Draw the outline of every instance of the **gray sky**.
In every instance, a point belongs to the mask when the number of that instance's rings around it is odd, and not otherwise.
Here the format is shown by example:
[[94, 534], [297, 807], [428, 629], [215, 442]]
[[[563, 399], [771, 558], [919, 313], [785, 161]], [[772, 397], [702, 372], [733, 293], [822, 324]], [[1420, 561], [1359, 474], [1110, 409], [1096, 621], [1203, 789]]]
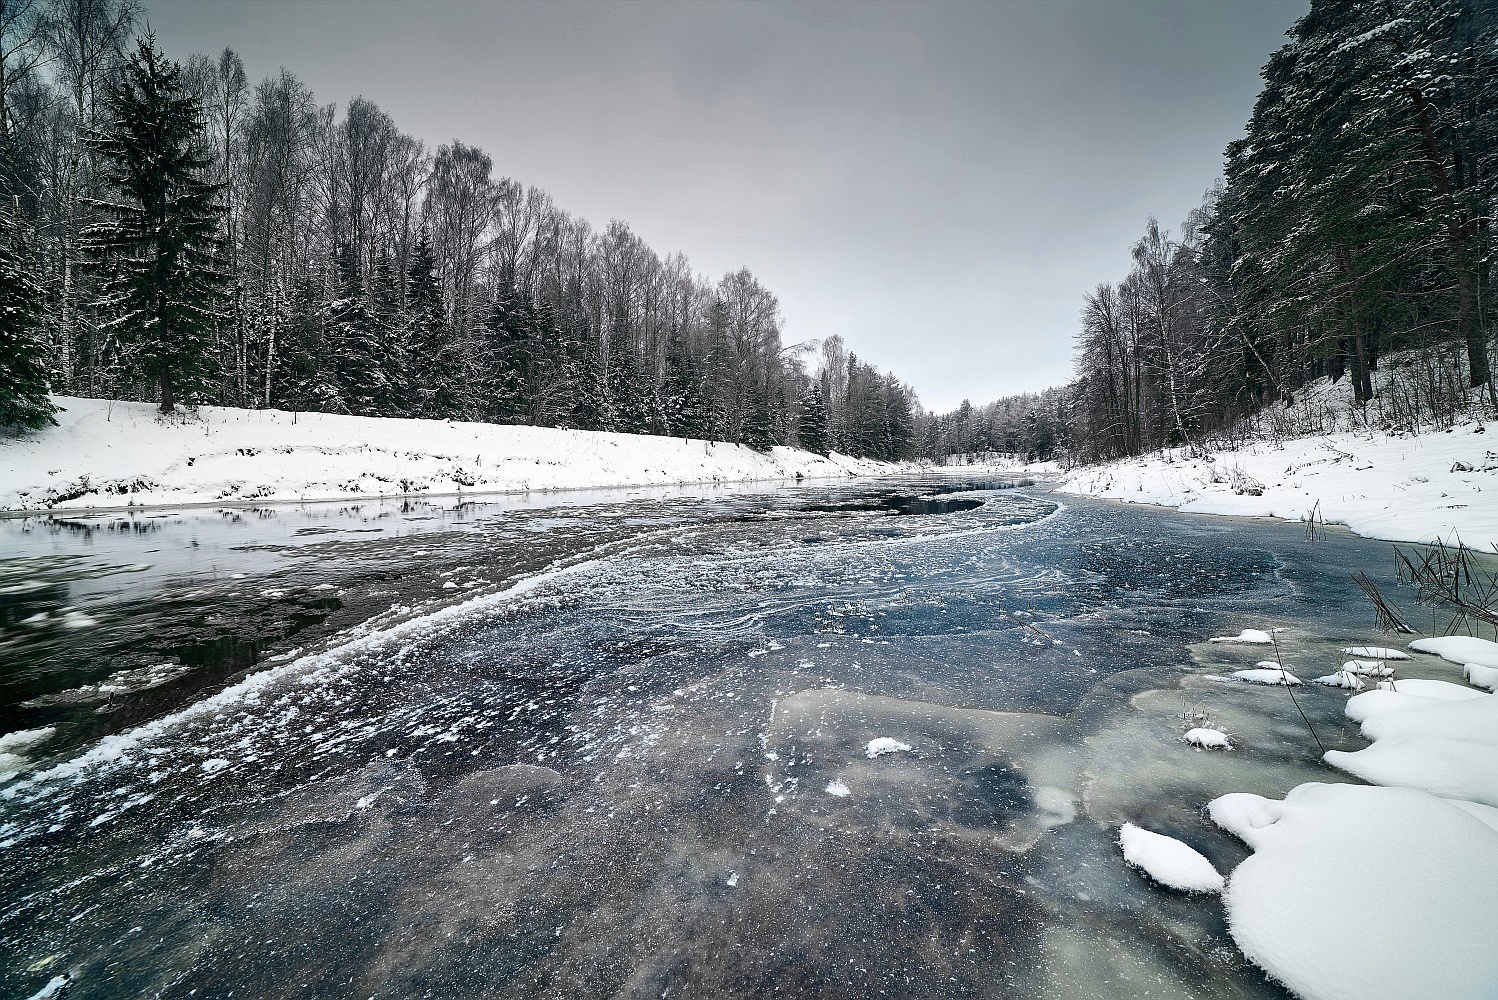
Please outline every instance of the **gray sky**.
[[234, 47], [255, 81], [285, 66], [308, 82], [323, 104], [363, 94], [432, 147], [456, 137], [487, 150], [499, 173], [549, 190], [560, 206], [599, 225], [621, 217], [661, 255], [680, 250], [712, 277], [747, 264], [782, 300], [788, 342], [840, 333], [861, 357], [915, 385], [926, 407], [939, 410], [1066, 381], [1082, 295], [1096, 283], [1123, 277], [1131, 244], [1152, 212], [1173, 232], [1220, 171], [1222, 149], [1243, 128], [1259, 88], [1259, 68], [1307, 6], [1306, 0], [1063, 0], [969, 4], [804, 3], [364, 2], [353, 0], [147, 0], [159, 44], [173, 57]]

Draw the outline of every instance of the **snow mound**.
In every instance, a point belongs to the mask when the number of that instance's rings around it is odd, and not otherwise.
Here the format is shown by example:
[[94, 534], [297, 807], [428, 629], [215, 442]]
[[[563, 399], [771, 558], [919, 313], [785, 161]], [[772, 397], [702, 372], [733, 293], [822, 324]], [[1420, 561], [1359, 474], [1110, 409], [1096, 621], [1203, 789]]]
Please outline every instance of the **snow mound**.
[[1209, 860], [1192, 848], [1179, 840], [1143, 829], [1126, 822], [1120, 830], [1119, 842], [1128, 863], [1143, 870], [1151, 879], [1161, 884], [1180, 891], [1217, 893], [1222, 891], [1224, 880]]
[[1303, 683], [1300, 679], [1286, 670], [1277, 667], [1236, 670], [1231, 676], [1246, 682], [1265, 685], [1288, 686], [1297, 686]]
[[1470, 684], [1493, 691], [1498, 691], [1498, 667], [1489, 667], [1474, 663], [1464, 665], [1464, 677]]
[[1345, 647], [1340, 651], [1345, 655], [1360, 658], [1382, 660], [1408, 660], [1412, 658], [1403, 651], [1395, 648], [1378, 646], [1357, 646], [1355, 647]]
[[1363, 676], [1382, 677], [1389, 677], [1394, 675], [1394, 669], [1381, 661], [1353, 659], [1344, 662], [1341, 667], [1341, 671]]
[[1498, 669], [1498, 642], [1469, 636], [1446, 636], [1420, 639], [1410, 643], [1409, 648], [1418, 652], [1437, 654], [1448, 661], [1464, 665], [1473, 664]]
[[846, 797], [850, 795], [851, 791], [848, 785], [839, 779], [834, 779], [829, 781], [825, 788], [826, 793], [836, 797]]
[[1362, 722], [1362, 735], [1373, 741], [1409, 736], [1436, 736], [1498, 746], [1498, 697], [1485, 696], [1459, 701], [1428, 699], [1398, 711], [1378, 711], [1358, 720], [1358, 703], [1378, 695], [1402, 698], [1419, 697], [1391, 692], [1366, 692], [1350, 699], [1345, 710], [1348, 717]]
[[1313, 679], [1315, 683], [1326, 686], [1361, 691], [1364, 686], [1363, 682], [1352, 672], [1344, 670], [1339, 670], [1331, 674]]
[[900, 752], [908, 752], [912, 750], [912, 746], [889, 737], [878, 737], [868, 742], [865, 749], [865, 755], [872, 760], [882, 755]]
[[1369, 747], [1355, 752], [1327, 751], [1323, 757], [1327, 763], [1373, 784], [1421, 789], [1442, 798], [1464, 799], [1498, 808], [1498, 746], [1467, 740], [1421, 735], [1380, 739]]
[[[1255, 850], [1230, 876], [1224, 895], [1231, 934], [1244, 955], [1307, 1000], [1403, 1000], [1414, 997], [1473, 1000], [1498, 996], [1498, 950], [1490, 945], [1492, 921], [1498, 907], [1498, 832], [1468, 809], [1415, 789], [1312, 783], [1298, 786], [1281, 802], [1242, 792], [1212, 801], [1208, 815]], [[1329, 941], [1328, 932], [1334, 929], [1354, 930]]]
[[1212, 643], [1229, 644], [1252, 644], [1265, 645], [1274, 643], [1272, 637], [1265, 631], [1254, 629], [1244, 629], [1237, 636], [1223, 637], [1215, 637], [1208, 640]]
[[1379, 681], [1378, 689], [1440, 701], [1463, 701], [1490, 696], [1467, 686], [1440, 680], [1408, 678], [1396, 681]]
[[1180, 739], [1182, 741], [1199, 748], [1212, 749], [1233, 749], [1228, 736], [1219, 730], [1199, 727], [1188, 730]]

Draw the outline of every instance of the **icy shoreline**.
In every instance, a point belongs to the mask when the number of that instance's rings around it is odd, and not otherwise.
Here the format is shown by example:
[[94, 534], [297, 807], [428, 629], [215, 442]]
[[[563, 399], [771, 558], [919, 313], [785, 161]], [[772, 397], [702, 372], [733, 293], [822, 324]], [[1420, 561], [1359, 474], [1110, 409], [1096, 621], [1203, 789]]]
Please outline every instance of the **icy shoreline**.
[[1344, 525], [1363, 537], [1418, 543], [1460, 540], [1473, 549], [1488, 551], [1498, 543], [1498, 439], [1480, 422], [1470, 422], [1446, 432], [1430, 431], [1421, 434], [1351, 431], [1252, 443], [1236, 450], [1195, 457], [1183, 448], [1062, 471], [1053, 463], [1002, 466], [1004, 471], [1052, 480], [1060, 493], [1171, 508], [1186, 512]]
[[0, 512], [55, 510], [71, 511], [264, 502], [302, 502], [380, 497], [474, 495], [567, 490], [839, 478], [906, 472], [906, 466], [777, 447], [767, 454], [739, 445], [690, 439], [451, 421], [364, 417], [204, 406], [191, 418], [161, 418], [151, 404], [55, 396], [58, 426], [21, 437], [0, 438]]

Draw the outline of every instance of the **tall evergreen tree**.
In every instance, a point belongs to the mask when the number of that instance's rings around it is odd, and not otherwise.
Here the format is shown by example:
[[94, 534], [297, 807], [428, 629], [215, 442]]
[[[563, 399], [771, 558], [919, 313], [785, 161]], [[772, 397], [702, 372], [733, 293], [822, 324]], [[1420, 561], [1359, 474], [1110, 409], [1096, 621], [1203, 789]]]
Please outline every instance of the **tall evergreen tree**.
[[141, 39], [106, 94], [111, 123], [90, 141], [101, 160], [103, 177], [119, 198], [95, 203], [106, 219], [86, 230], [90, 259], [105, 277], [100, 307], [109, 317], [105, 327], [121, 343], [129, 369], [157, 386], [160, 410], [170, 413], [178, 399], [196, 403], [209, 385], [213, 326], [221, 316], [225, 279], [216, 258], [219, 214], [216, 185], [206, 179], [212, 164], [197, 141], [203, 127], [200, 102], [186, 85], [181, 66], [157, 51], [152, 35]]
[[827, 430], [827, 413], [819, 380], [811, 380], [806, 391], [801, 400], [801, 416], [798, 430], [800, 446], [805, 450], [824, 455], [828, 453]]
[[54, 423], [55, 408], [47, 396], [49, 386], [45, 362], [46, 349], [43, 337], [43, 291], [34, 274], [31, 240], [19, 221], [0, 209], [0, 427], [38, 428]]

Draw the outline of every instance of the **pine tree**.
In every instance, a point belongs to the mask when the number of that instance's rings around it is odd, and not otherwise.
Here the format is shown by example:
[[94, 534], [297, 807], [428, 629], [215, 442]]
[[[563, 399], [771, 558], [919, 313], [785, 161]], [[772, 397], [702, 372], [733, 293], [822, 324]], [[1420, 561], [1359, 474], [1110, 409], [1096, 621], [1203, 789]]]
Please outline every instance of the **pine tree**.
[[340, 279], [338, 297], [329, 303], [324, 311], [320, 373], [326, 401], [320, 408], [328, 411], [368, 416], [380, 414], [379, 402], [389, 396], [383, 368], [378, 325], [366, 299], [359, 279], [357, 262], [346, 253], [340, 261]]
[[423, 225], [407, 270], [406, 305], [401, 327], [401, 338], [408, 362], [407, 375], [413, 398], [408, 402], [409, 412], [414, 416], [432, 419], [449, 419], [456, 416], [458, 408], [459, 354], [444, 312], [441, 288], [436, 275], [436, 261], [427, 229]]
[[56, 409], [47, 396], [49, 386], [45, 363], [45, 346], [42, 336], [44, 293], [32, 272], [33, 257], [29, 238], [19, 221], [0, 210], [0, 427], [38, 428], [55, 423], [53, 416]]
[[801, 416], [798, 430], [800, 446], [805, 450], [824, 455], [828, 453], [827, 434], [827, 413], [819, 381], [812, 380], [801, 400]]
[[209, 384], [213, 326], [221, 316], [225, 280], [217, 262], [219, 208], [215, 201], [219, 187], [205, 179], [212, 164], [196, 143], [203, 123], [200, 103], [185, 84], [182, 67], [156, 50], [153, 35], [142, 38], [106, 94], [111, 124], [90, 142], [102, 162], [103, 178], [122, 200], [94, 203], [108, 219], [86, 230], [89, 258], [105, 280], [101, 309], [110, 317], [105, 327], [118, 338], [132, 371], [157, 385], [161, 412], [170, 412], [179, 398], [191, 404], [201, 397]]

